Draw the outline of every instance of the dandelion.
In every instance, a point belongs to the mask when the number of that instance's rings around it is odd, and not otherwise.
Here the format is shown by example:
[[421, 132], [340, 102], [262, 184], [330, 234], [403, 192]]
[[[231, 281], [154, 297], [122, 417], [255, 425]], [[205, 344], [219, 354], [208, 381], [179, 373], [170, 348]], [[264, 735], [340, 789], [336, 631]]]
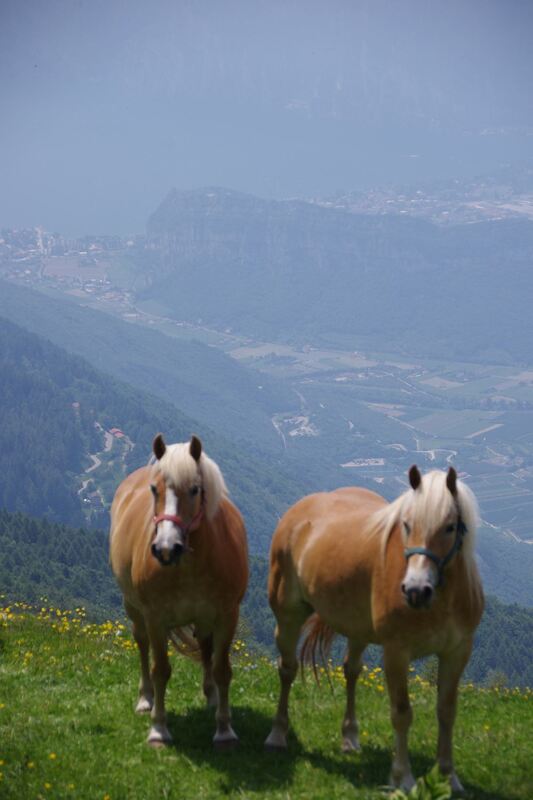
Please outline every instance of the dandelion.
[[44, 784], [44, 788], [47, 790], [51, 789], [52, 788], [52, 784], [47, 782]]
[[57, 756], [56, 753], [53, 752], [49, 754], [49, 759], [54, 760], [58, 757]]
[[27, 764], [27, 768], [30, 769], [36, 768], [35, 767], [35, 763], [33, 761], [29, 761]]

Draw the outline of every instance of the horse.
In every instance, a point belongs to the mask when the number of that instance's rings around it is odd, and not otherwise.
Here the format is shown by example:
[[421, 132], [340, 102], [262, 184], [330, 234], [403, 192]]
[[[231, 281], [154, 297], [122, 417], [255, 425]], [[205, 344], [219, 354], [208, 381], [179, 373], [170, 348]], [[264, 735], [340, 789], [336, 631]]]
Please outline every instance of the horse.
[[[229, 687], [232, 675], [229, 653], [238, 620], [239, 606], [247, 586], [248, 574], [247, 537], [242, 517], [229, 498], [223, 476], [217, 464], [202, 451], [201, 441], [194, 435], [189, 442], [167, 445], [159, 433], [153, 441], [154, 462], [131, 473], [117, 488], [111, 510], [110, 563], [124, 597], [125, 610], [132, 622], [133, 635], [139, 649], [141, 668], [137, 713], [151, 712], [152, 720], [147, 743], [156, 747], [171, 743], [172, 737], [166, 723], [165, 692], [171, 671], [168, 655], [168, 639], [184, 641], [189, 655], [195, 651], [203, 666], [203, 689], [208, 705], [216, 706], [216, 730], [213, 741], [216, 748], [230, 748], [239, 740], [232, 727], [229, 705]], [[149, 650], [153, 655], [153, 666], [150, 672]], [[194, 638], [188, 631], [193, 626]]]
[[471, 490], [459, 479], [453, 466], [447, 472], [431, 471], [423, 477], [415, 465], [409, 470], [409, 489], [391, 503], [368, 489], [352, 487], [304, 497], [287, 511], [276, 528], [270, 551], [269, 601], [277, 622], [275, 635], [279, 654], [280, 697], [272, 729], [265, 743], [266, 750], [287, 749], [289, 693], [298, 668], [297, 647], [302, 627], [306, 624], [301, 654], [302, 664], [311, 659], [316, 673], [316, 652], [327, 653], [335, 633], [347, 638], [344, 672], [346, 683], [346, 706], [342, 726], [342, 749], [346, 752], [360, 750], [355, 709], [355, 690], [363, 652], [369, 643], [381, 644], [395, 738], [391, 783], [408, 791], [415, 785], [408, 754], [408, 729], [413, 719], [408, 690], [408, 671], [410, 660], [436, 653], [439, 662], [437, 696], [438, 738], [437, 759], [441, 772], [449, 777], [453, 791], [463, 790], [453, 764], [452, 739], [459, 681], [470, 656], [474, 633], [483, 613], [484, 595], [474, 556], [474, 538], [478, 518], [477, 503]]

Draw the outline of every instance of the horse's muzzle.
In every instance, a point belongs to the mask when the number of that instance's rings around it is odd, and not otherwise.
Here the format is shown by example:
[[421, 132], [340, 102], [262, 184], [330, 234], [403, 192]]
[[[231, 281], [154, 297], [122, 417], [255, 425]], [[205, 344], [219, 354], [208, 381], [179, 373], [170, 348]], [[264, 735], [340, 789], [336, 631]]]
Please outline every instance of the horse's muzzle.
[[415, 586], [407, 587], [406, 584], [402, 584], [402, 592], [406, 601], [410, 608], [416, 609], [427, 608], [430, 606], [433, 598], [434, 590], [430, 584], [427, 584], [421, 587]]
[[183, 544], [176, 542], [171, 549], [168, 548], [158, 547], [156, 543], [154, 542], [151, 547], [152, 554], [159, 562], [162, 566], [169, 566], [178, 563], [184, 551], [184, 547]]

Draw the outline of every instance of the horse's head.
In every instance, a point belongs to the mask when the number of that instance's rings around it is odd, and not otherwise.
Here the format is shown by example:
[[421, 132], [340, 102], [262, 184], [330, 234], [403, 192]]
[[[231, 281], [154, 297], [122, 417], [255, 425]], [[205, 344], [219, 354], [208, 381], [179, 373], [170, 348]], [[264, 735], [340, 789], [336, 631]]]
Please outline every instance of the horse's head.
[[151, 547], [152, 554], [162, 565], [167, 566], [178, 563], [187, 548], [189, 532], [196, 529], [200, 525], [204, 512], [204, 493], [203, 478], [200, 464], [202, 453], [202, 444], [196, 436], [192, 436], [190, 443], [166, 446], [162, 435], [158, 434], [153, 441], [153, 451], [164, 480], [164, 492], [159, 491], [155, 483], [151, 487], [154, 498], [154, 521], [155, 531]]
[[[433, 602], [435, 591], [444, 582], [444, 570], [461, 549], [467, 529], [463, 516], [462, 505], [471, 503], [466, 488], [462, 484], [460, 493], [456, 470], [451, 466], [446, 474], [437, 471], [429, 472], [423, 479], [416, 465], [409, 470], [409, 479], [412, 491], [406, 493], [406, 500], [402, 507], [401, 523], [403, 532], [407, 565], [401, 586], [401, 590], [408, 605], [413, 609], [429, 608]], [[472, 507], [467, 516], [472, 517]]]

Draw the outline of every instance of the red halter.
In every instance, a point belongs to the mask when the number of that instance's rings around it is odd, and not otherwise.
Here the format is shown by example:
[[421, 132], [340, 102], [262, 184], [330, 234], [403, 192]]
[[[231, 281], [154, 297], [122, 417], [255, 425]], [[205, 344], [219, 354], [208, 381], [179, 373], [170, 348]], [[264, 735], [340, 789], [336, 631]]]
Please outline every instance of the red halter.
[[203, 495], [199, 510], [189, 523], [187, 526], [181, 517], [177, 515], [166, 514], [164, 513], [158, 515], [154, 515], [153, 522], [156, 528], [161, 521], [168, 521], [172, 522], [184, 531], [185, 535], [189, 533], [193, 526], [200, 522], [203, 516], [205, 505], [204, 498]]

